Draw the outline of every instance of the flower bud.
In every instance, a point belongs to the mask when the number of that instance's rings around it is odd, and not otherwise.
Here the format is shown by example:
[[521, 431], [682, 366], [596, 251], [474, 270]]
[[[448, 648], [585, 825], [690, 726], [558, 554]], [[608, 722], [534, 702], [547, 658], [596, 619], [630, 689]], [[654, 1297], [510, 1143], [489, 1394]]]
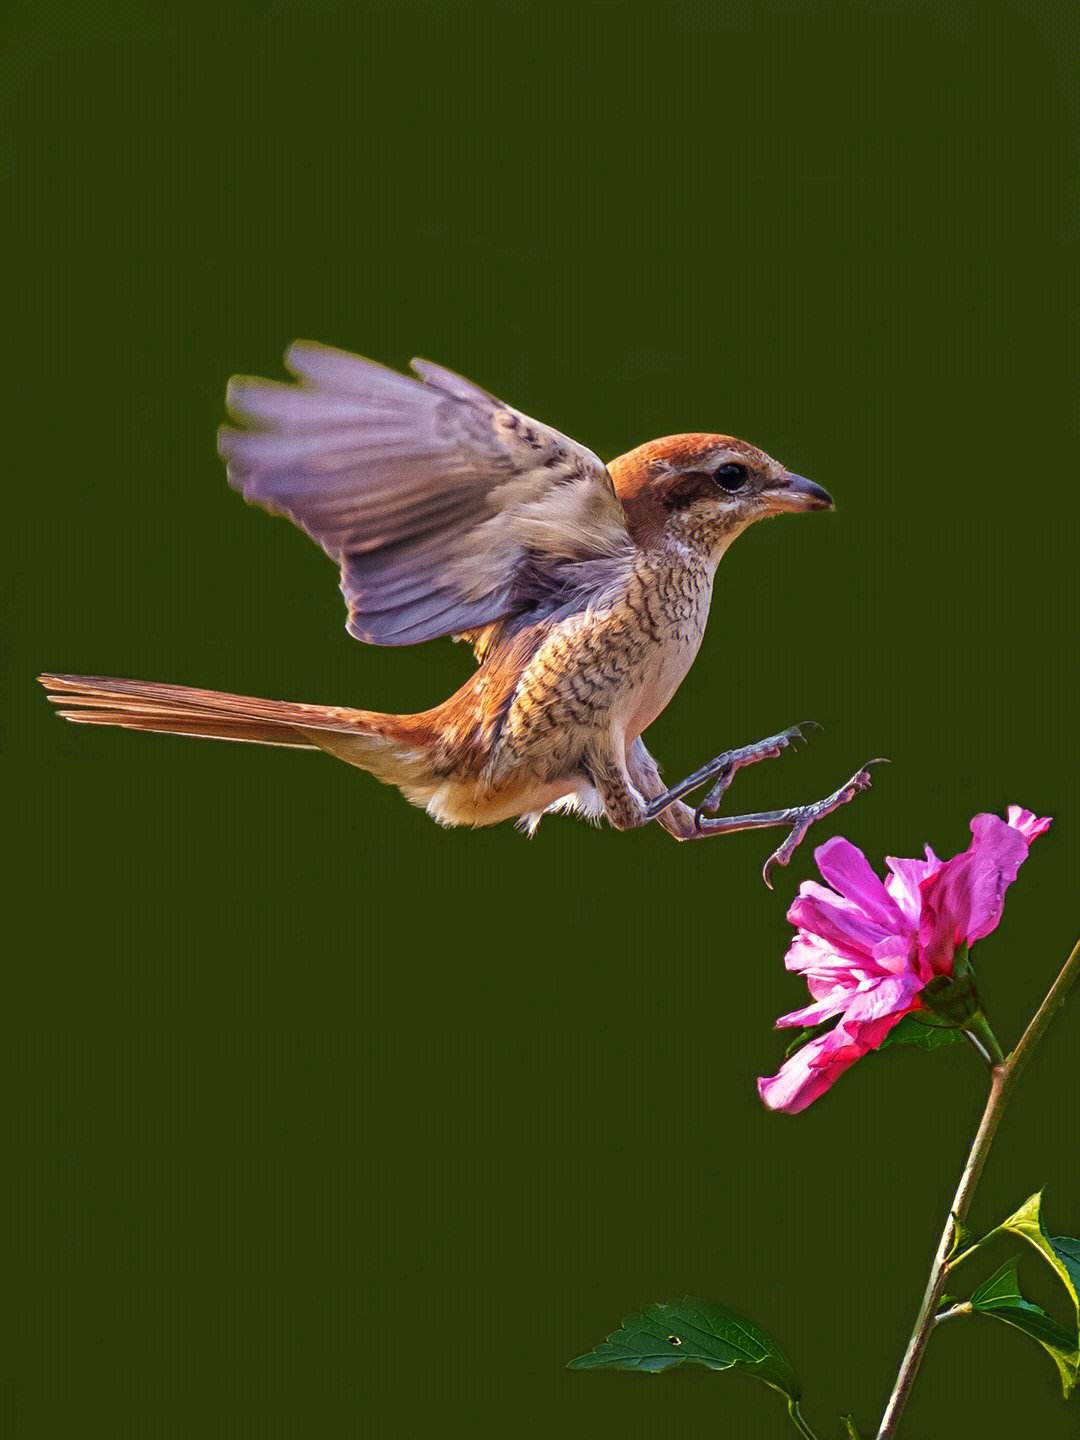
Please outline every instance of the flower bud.
[[936, 977], [920, 993], [919, 998], [924, 1006], [939, 1024], [952, 1028], [965, 1028], [981, 1008], [973, 974], [969, 972], [958, 978], [944, 976]]

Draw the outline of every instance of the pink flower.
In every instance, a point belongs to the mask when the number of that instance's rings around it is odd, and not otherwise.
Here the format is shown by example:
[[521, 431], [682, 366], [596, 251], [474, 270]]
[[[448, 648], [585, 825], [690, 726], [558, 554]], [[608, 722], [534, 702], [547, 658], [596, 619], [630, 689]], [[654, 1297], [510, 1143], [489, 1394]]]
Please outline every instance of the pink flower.
[[839, 1016], [836, 1026], [801, 1047], [773, 1077], [758, 1079], [759, 1094], [768, 1108], [797, 1114], [819, 1097], [860, 1057], [878, 1046], [904, 1015], [922, 1007], [920, 992], [938, 976], [952, 976], [955, 951], [991, 933], [1001, 921], [1005, 893], [1026, 857], [1031, 842], [1050, 827], [1051, 820], [1011, 805], [1004, 820], [994, 814], [979, 814], [971, 821], [972, 842], [965, 852], [943, 862], [927, 846], [925, 860], [886, 858], [889, 874], [882, 883], [858, 848], [839, 836], [816, 849], [815, 858], [826, 885], [805, 881], [787, 915], [798, 931], [785, 959], [787, 968], [804, 974], [814, 1003], [779, 1018], [776, 1027], [815, 1026]]

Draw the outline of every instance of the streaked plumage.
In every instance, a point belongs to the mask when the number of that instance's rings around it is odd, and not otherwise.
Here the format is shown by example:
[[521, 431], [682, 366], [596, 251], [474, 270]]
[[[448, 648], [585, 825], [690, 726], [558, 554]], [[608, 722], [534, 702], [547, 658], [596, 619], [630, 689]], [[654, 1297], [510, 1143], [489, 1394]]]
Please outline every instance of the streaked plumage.
[[[42, 681], [70, 721], [324, 750], [391, 783], [444, 824], [486, 825], [513, 817], [531, 830], [546, 809], [576, 809], [625, 829], [655, 817], [678, 838], [692, 838], [718, 822], [702, 822], [677, 798], [648, 813], [664, 788], [640, 735], [670, 701], [697, 654], [707, 617], [715, 567], [730, 542], [752, 522], [781, 511], [828, 507], [829, 496], [750, 445], [727, 436], [697, 432], [650, 442], [605, 466], [594, 453], [439, 366], [414, 360], [415, 379], [331, 347], [298, 341], [285, 357], [297, 384], [236, 377], [229, 386], [228, 405], [236, 424], [219, 437], [231, 484], [252, 502], [290, 517], [339, 565], [351, 635], [379, 645], [413, 644], [447, 635], [466, 636], [476, 649], [478, 668], [455, 695], [415, 716], [261, 700], [184, 687], [82, 676], [44, 675]], [[789, 736], [748, 748], [731, 770], [784, 748]]]

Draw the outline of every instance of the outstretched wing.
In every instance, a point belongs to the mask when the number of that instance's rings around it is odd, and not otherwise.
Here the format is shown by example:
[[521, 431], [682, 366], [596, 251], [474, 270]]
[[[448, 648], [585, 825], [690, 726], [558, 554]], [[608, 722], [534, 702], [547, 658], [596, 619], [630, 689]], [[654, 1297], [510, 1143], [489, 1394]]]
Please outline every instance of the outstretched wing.
[[230, 382], [227, 401], [231, 415], [248, 428], [222, 427], [219, 449], [228, 463], [229, 482], [250, 501], [293, 519], [340, 565], [350, 633], [362, 640], [385, 645], [408, 644], [479, 628], [530, 607], [539, 592], [550, 598], [578, 589], [598, 561], [617, 562], [632, 551], [623, 513], [607, 469], [591, 451], [518, 412], [462, 378], [428, 362], [413, 360], [417, 380], [338, 349], [296, 341], [285, 356], [298, 385], [241, 377]]

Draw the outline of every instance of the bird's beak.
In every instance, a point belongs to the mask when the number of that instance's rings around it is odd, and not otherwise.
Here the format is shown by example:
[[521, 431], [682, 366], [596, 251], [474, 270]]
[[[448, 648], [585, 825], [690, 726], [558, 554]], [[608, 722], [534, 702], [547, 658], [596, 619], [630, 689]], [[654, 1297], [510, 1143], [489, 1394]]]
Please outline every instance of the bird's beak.
[[792, 472], [785, 472], [783, 478], [762, 492], [772, 510], [779, 512], [791, 512], [835, 509], [833, 499], [825, 489], [811, 480]]

